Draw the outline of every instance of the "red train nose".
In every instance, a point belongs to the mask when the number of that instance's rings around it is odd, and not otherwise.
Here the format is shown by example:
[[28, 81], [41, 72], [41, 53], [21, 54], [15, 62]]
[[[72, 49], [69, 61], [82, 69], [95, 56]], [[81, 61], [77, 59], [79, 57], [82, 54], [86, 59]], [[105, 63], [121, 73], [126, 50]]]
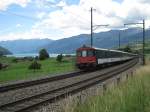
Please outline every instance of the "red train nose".
[[77, 63], [95, 63], [96, 61], [96, 57], [92, 56], [94, 57], [78, 57], [77, 59]]

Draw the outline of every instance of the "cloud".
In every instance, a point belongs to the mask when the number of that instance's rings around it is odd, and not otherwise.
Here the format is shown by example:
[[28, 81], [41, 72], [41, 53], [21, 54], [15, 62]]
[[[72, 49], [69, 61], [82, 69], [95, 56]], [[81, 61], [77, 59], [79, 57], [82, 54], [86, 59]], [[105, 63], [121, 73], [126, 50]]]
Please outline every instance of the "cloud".
[[[47, 13], [47, 18], [44, 19], [38, 23], [33, 27], [36, 29], [41, 29], [41, 31], [46, 32], [46, 31], [57, 30], [61, 32], [62, 36], [60, 37], [53, 36], [53, 39], [59, 39], [63, 37], [69, 37], [75, 35], [77, 35], [83, 33], [90, 33], [90, 7], [93, 6], [96, 10], [93, 14], [94, 25], [101, 24], [108, 24], [116, 26], [116, 27], [122, 23], [120, 18], [118, 17], [117, 16], [116, 11], [119, 10], [120, 6], [119, 3], [108, 0], [102, 1], [104, 0], [95, 0], [95, 2], [94, 2], [91, 0], [80, 0], [80, 3], [77, 5], [68, 5], [65, 3], [63, 3], [64, 4], [62, 10], [57, 10], [48, 14]], [[106, 30], [106, 28], [101, 28], [94, 32], [96, 32]], [[108, 7], [105, 6], [109, 5], [108, 6]], [[61, 4], [61, 3], [57, 3], [60, 4]], [[102, 4], [104, 5], [101, 5]], [[99, 6], [100, 5], [102, 6]]]
[[[9, 37], [18, 38], [48, 38], [57, 39], [64, 38], [80, 34], [86, 33], [90, 33], [90, 8], [92, 7], [97, 10], [93, 12], [93, 21], [94, 25], [104, 24], [108, 24], [111, 25], [107, 28], [102, 27], [93, 32], [97, 32], [111, 29], [116, 28], [122, 28], [124, 23], [133, 22], [139, 22], [143, 19], [146, 19], [146, 27], [148, 28], [150, 25], [150, 0], [124, 0], [120, 3], [117, 2], [113, 0], [80, 0], [79, 4], [73, 5], [69, 5], [63, 0], [59, 0], [61, 1], [57, 3], [55, 0], [37, 0], [33, 3], [38, 4], [40, 8], [48, 8], [52, 9], [52, 8], [56, 9], [50, 12], [39, 12], [36, 17], [40, 18], [40, 20], [32, 26], [31, 31], [30, 31], [23, 33], [12, 33], [7, 35], [7, 38]], [[19, 5], [24, 6], [26, 6], [22, 4], [26, 4], [30, 0], [19, 0], [21, 1], [25, 1], [21, 3], [18, 2]], [[1, 37], [5, 38], [6, 36], [4, 35]], [[5, 5], [6, 8], [9, 5]], [[13, 0], [16, 1], [20, 1], [18, 0]]]
[[46, 12], [38, 12], [37, 17], [37, 18], [42, 19], [45, 15], [46, 17]]
[[18, 23], [16, 26], [17, 28], [22, 27], [22, 25]]
[[44, 36], [48, 37], [46, 36], [50, 37], [50, 35], [44, 34], [43, 33], [43, 32], [36, 30], [32, 29], [30, 32], [26, 31], [27, 32], [19, 32], [15, 33], [17, 32], [13, 33], [13, 32], [3, 35], [0, 36], [0, 40], [2, 41], [3, 40], [10, 40], [23, 39], [29, 39], [33, 38], [32, 39], [37, 38], [41, 38]]
[[0, 0], [0, 10], [6, 10], [9, 6], [13, 4], [20, 5], [21, 7], [25, 7], [27, 4], [28, 2], [29, 4], [30, 0]]

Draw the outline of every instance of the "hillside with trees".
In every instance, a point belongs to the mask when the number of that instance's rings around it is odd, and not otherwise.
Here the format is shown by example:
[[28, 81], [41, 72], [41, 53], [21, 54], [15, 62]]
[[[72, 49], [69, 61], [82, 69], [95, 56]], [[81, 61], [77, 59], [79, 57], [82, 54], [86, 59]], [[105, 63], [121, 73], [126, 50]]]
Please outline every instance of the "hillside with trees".
[[12, 54], [10, 51], [5, 48], [4, 48], [0, 46], [0, 56], [5, 55]]

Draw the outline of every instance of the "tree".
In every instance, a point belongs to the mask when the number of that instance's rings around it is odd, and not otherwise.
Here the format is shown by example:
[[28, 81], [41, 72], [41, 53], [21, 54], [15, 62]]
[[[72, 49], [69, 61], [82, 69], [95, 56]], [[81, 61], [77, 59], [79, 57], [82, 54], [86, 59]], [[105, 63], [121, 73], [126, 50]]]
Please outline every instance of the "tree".
[[27, 68], [32, 69], [35, 71], [37, 69], [41, 69], [41, 64], [39, 64], [35, 59], [32, 64], [31, 62], [31, 65]]
[[40, 60], [44, 60], [50, 57], [49, 56], [49, 55], [47, 51], [45, 50], [47, 49], [41, 49], [39, 53], [39, 58]]
[[132, 51], [129, 45], [127, 45], [124, 49], [125, 52], [132, 52]]
[[0, 65], [0, 71], [3, 67], [2, 63], [1, 62]]
[[58, 55], [56, 59], [58, 62], [62, 62], [63, 56], [61, 53], [60, 55]]
[[0, 52], [0, 57], [4, 55], [2, 54], [4, 53]]
[[133, 52], [130, 46], [128, 45], [123, 48], [122, 48], [117, 49], [125, 52]]
[[35, 60], [38, 60], [40, 58], [37, 56], [36, 55]]

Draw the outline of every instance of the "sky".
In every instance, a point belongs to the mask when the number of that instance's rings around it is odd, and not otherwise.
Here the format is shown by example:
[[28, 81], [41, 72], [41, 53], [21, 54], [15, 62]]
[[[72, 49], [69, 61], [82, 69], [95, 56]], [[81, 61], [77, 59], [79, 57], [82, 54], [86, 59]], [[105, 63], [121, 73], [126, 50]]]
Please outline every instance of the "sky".
[[[107, 31], [113, 29], [120, 29], [124, 28], [124, 23], [137, 22], [141, 22], [144, 18], [146, 22], [146, 28], [150, 28], [150, 0], [0, 0], [0, 41], [10, 40], [23, 39], [30, 39], [41, 38], [39, 39], [47, 38], [55, 40], [69, 37], [81, 34], [90, 34], [90, 9], [92, 6], [94, 10], [93, 13], [93, 26], [98, 25], [102, 25], [107, 24], [110, 26], [104, 27], [100, 27], [93, 31], [96, 33], [103, 31]], [[141, 25], [137, 26], [141, 28]], [[136, 26], [131, 26], [134, 27]]]

